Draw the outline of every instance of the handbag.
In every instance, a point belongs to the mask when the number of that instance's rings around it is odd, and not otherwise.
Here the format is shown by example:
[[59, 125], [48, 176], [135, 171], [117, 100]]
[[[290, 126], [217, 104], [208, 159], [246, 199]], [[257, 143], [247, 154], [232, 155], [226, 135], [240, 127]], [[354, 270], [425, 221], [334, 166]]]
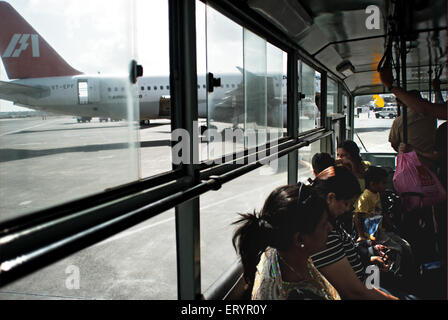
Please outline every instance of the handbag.
[[395, 171], [393, 179], [393, 184], [396, 191], [401, 197], [406, 199], [403, 203], [404, 209], [408, 212], [418, 208], [439, 204], [446, 201], [446, 192], [435, 174], [428, 168], [421, 163], [415, 151], [411, 151], [413, 152], [398, 154], [396, 171]]

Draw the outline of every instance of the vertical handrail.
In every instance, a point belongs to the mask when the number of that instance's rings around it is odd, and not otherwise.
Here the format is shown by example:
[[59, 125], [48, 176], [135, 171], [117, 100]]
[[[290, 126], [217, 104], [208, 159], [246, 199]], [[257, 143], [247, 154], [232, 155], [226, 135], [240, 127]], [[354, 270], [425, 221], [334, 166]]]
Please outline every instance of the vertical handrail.
[[[287, 68], [287, 128], [288, 132], [287, 135], [296, 139], [298, 138], [298, 109], [297, 105], [298, 101], [298, 80], [299, 76], [298, 65], [298, 56], [295, 51], [291, 51], [288, 53]], [[296, 184], [298, 180], [298, 152], [297, 150], [288, 154], [288, 184]]]
[[[406, 63], [406, 41], [404, 37], [404, 35], [403, 34], [400, 40], [400, 45], [401, 67], [401, 78], [402, 86], [403, 90], [407, 91], [407, 84]], [[408, 134], [407, 107], [405, 104], [401, 104], [403, 105], [403, 143], [407, 144], [408, 142]]]

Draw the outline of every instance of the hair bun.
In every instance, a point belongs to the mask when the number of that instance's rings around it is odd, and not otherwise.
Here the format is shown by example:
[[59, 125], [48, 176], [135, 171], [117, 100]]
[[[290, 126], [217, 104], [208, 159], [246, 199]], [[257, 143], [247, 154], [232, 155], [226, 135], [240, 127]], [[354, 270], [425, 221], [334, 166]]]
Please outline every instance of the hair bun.
[[259, 218], [258, 221], [258, 227], [262, 229], [267, 229], [271, 230], [274, 229], [272, 225], [268, 222], [265, 220], [261, 218]]

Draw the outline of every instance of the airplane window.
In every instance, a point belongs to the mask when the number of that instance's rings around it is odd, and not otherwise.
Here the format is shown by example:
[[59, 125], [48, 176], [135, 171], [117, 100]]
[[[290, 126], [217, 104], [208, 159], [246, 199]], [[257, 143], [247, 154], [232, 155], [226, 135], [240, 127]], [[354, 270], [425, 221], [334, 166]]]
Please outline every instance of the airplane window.
[[166, 89], [169, 90], [171, 88], [168, 86], [166, 86]]
[[147, 89], [148, 91], [152, 89], [151, 88], [150, 86], [147, 86]]
[[197, 85], [197, 88], [200, 89], [200, 85]]
[[109, 86], [108, 88], [108, 92], [111, 92], [111, 88]]
[[160, 89], [163, 90], [163, 86], [160, 86]]
[[155, 89], [153, 90], [157, 90], [157, 86], [152, 87]]
[[229, 88], [229, 84], [226, 84], [226, 88]]
[[144, 91], [145, 87], [144, 89], [144, 86], [141, 86], [141, 90]]
[[203, 88], [206, 88], [205, 84], [203, 84]]

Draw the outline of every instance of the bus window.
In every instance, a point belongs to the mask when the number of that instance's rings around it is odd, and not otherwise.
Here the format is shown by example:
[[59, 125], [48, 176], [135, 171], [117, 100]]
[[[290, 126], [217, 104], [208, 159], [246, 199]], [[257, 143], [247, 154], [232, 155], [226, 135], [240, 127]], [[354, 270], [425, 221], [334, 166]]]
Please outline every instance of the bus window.
[[330, 78], [327, 78], [327, 116], [331, 116], [334, 114], [338, 113], [338, 83]]
[[307, 146], [299, 149], [298, 155], [298, 181], [305, 183], [307, 182], [308, 178], [314, 179], [312, 164], [312, 159], [315, 153], [321, 153], [321, 144], [320, 140], [319, 140]]
[[[249, 213], [255, 210], [260, 211], [267, 197], [276, 187], [287, 184], [287, 172], [281, 168], [285, 168], [287, 161], [287, 157], [283, 157], [278, 160], [276, 165], [266, 165], [222, 186], [218, 193], [210, 192], [203, 195], [200, 200], [201, 248], [201, 286], [205, 290], [234, 263], [237, 256], [232, 244], [231, 238], [235, 228], [231, 223], [238, 219], [238, 213]], [[248, 184], [254, 187], [247, 188]], [[230, 212], [228, 208], [232, 208]]]
[[321, 117], [320, 80], [320, 73], [315, 70], [304, 63], [301, 63], [301, 75], [300, 92], [305, 96], [300, 99], [299, 108], [299, 131], [303, 132], [318, 128], [321, 126]]

